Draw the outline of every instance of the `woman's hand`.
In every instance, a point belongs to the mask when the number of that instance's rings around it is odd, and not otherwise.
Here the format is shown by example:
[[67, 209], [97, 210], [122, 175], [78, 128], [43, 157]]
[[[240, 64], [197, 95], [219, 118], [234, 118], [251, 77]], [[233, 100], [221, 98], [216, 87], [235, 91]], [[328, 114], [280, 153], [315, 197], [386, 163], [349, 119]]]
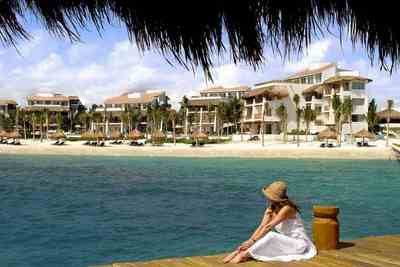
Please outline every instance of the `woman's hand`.
[[241, 250], [246, 250], [251, 247], [254, 243], [254, 241], [250, 239], [246, 241], [245, 241], [240, 245], [238, 249]]

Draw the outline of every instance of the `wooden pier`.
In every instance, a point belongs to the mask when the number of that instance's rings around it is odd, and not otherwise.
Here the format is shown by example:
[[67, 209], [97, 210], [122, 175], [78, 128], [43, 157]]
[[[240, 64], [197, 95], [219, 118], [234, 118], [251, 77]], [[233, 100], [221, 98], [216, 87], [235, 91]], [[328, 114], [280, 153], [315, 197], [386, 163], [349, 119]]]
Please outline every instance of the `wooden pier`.
[[340, 243], [340, 248], [336, 250], [320, 251], [317, 256], [310, 260], [306, 261], [300, 261], [287, 263], [283, 262], [263, 262], [251, 261], [239, 264], [223, 264], [221, 261], [225, 254], [210, 256], [199, 256], [176, 258], [157, 260], [138, 262], [114, 263], [110, 265], [96, 266], [99, 267], [209, 267], [217, 266], [231, 267], [233, 266], [250, 267], [338, 267], [400, 267], [400, 235], [393, 235], [389, 236], [385, 236], [371, 237]]

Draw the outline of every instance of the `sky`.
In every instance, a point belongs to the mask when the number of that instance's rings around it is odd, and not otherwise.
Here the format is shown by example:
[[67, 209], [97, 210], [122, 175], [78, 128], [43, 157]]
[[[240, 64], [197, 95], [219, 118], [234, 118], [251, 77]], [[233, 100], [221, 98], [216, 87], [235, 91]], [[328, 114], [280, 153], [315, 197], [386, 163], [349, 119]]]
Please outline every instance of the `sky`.
[[292, 55], [290, 59], [283, 59], [278, 55], [274, 55], [268, 47], [265, 48], [265, 63], [257, 70], [244, 64], [235, 65], [226, 58], [218, 60], [213, 70], [213, 83], [207, 81], [202, 70], [189, 71], [177, 64], [170, 65], [158, 51], [150, 51], [140, 52], [134, 43], [130, 43], [126, 32], [122, 27], [108, 26], [101, 35], [94, 29], [89, 29], [82, 32], [82, 40], [78, 43], [52, 36], [38, 25], [33, 23], [27, 26], [32, 37], [30, 41], [19, 41], [17, 48], [0, 46], [0, 98], [11, 98], [17, 100], [20, 105], [26, 105], [26, 96], [38, 92], [53, 92], [79, 96], [84, 104], [102, 103], [106, 97], [118, 95], [129, 90], [157, 89], [166, 91], [170, 98], [173, 106], [177, 107], [183, 95], [194, 95], [202, 88], [221, 85], [225, 86], [244, 85], [252, 86], [256, 83], [274, 79], [281, 79], [310, 65], [323, 62], [335, 62], [342, 68], [359, 71], [361, 75], [374, 79], [367, 87], [370, 97], [374, 97], [382, 109], [388, 98], [394, 99], [396, 106], [400, 106], [400, 72], [395, 70], [392, 74], [380, 69], [380, 65], [375, 62], [372, 66], [365, 50], [358, 43], [354, 46], [346, 39], [341, 43], [337, 37], [331, 34], [325, 34], [312, 42], [308, 48], [297, 55]]

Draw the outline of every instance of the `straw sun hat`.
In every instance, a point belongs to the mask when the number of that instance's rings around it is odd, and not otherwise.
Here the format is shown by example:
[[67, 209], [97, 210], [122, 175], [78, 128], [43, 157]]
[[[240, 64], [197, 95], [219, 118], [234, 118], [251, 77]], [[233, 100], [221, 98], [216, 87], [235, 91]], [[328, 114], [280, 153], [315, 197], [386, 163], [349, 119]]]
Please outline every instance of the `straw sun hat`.
[[265, 186], [262, 190], [266, 197], [271, 200], [277, 202], [279, 202], [284, 201], [288, 199], [287, 194], [287, 184], [283, 181], [276, 181], [267, 186]]

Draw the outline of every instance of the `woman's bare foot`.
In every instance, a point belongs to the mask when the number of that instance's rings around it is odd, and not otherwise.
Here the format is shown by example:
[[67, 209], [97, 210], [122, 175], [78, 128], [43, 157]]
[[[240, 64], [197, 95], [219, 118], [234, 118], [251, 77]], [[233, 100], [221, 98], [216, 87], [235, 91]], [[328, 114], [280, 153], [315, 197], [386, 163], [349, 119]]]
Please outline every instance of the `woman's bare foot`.
[[243, 262], [248, 260], [249, 258], [247, 251], [240, 251], [234, 258], [229, 261], [232, 263], [236, 263], [234, 264], [238, 263]]
[[231, 261], [239, 252], [240, 251], [236, 250], [235, 251], [226, 256], [223, 260], [223, 263], [227, 263]]

